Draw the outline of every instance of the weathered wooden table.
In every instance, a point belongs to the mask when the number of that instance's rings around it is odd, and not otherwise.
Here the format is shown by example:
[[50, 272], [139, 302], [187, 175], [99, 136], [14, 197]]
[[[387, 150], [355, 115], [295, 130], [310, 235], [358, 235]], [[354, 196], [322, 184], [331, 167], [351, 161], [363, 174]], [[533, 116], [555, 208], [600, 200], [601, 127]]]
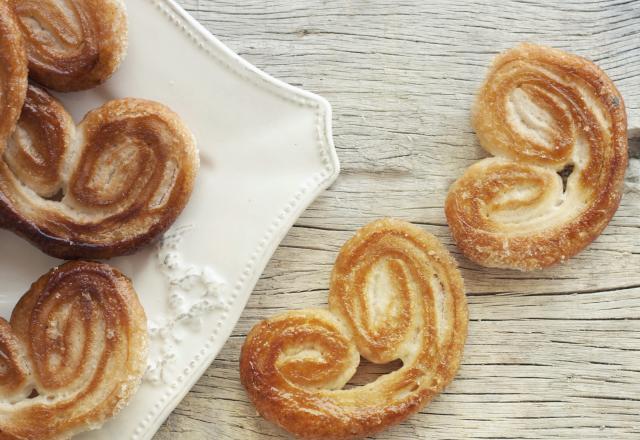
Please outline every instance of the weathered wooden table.
[[[330, 1], [294, 0], [183, 0], [179, 1], [214, 34], [249, 61], [277, 77], [325, 96], [333, 104], [335, 139], [343, 170], [336, 184], [306, 211], [281, 245], [258, 284], [235, 332], [211, 367], [158, 433], [156, 439], [247, 439], [286, 438], [284, 433], [257, 415], [239, 382], [238, 357], [245, 335], [255, 322], [287, 309], [326, 305], [330, 270], [339, 247], [359, 226], [381, 216], [394, 216], [417, 223], [440, 238], [459, 260], [468, 292], [471, 321], [463, 365], [452, 385], [428, 407], [400, 426], [378, 435], [378, 439], [551, 439], [640, 439], [640, 159], [640, 142], [631, 143], [632, 160], [622, 205], [606, 232], [582, 254], [559, 267], [531, 274], [482, 269], [463, 258], [451, 242], [442, 207], [447, 188], [470, 164], [484, 156], [469, 125], [469, 111], [473, 96], [494, 54], [524, 40], [553, 45], [592, 58], [610, 74], [623, 93], [630, 116], [630, 126], [640, 127], [640, 1], [620, 0], [491, 1], [359, 0]], [[386, 369], [369, 365], [361, 368], [357, 381], [368, 381]]]

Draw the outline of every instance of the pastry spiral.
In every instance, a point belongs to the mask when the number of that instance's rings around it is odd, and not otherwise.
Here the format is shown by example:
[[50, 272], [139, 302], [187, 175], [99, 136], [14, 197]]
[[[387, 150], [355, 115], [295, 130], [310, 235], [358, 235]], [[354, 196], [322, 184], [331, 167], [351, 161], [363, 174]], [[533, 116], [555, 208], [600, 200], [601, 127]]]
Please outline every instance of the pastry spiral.
[[27, 60], [24, 46], [17, 21], [7, 0], [0, 0], [0, 153], [4, 150], [5, 141], [13, 131], [18, 120], [25, 98], [27, 87]]
[[193, 136], [176, 114], [159, 103], [130, 98], [112, 101], [89, 113], [77, 128], [61, 104], [43, 90], [30, 85], [25, 106], [17, 128], [10, 140], [0, 165], [0, 220], [3, 226], [26, 238], [51, 256], [67, 259], [84, 258], [95, 259], [108, 258], [133, 252], [165, 231], [179, 215], [190, 197], [199, 163]]
[[10, 0], [13, 4], [27, 48], [30, 76], [42, 85], [58, 91], [74, 91], [88, 89], [106, 81], [117, 69], [125, 55], [127, 44], [127, 23], [125, 6], [122, 0]]
[[[240, 364], [241, 380], [259, 413], [298, 437], [308, 439], [353, 439], [367, 436], [400, 422], [423, 407], [451, 381], [459, 367], [466, 335], [468, 316], [462, 278], [453, 259], [434, 237], [415, 226], [399, 220], [385, 219], [368, 224], [344, 245], [334, 266], [329, 297], [329, 310], [309, 310], [291, 311], [259, 323], [250, 332], [242, 349]], [[368, 385], [346, 390], [342, 389], [358, 368], [360, 355], [375, 363], [387, 363], [400, 358], [404, 364], [399, 370], [382, 376]]]
[[[484, 159], [471, 166], [450, 189], [445, 206], [446, 215], [455, 241], [466, 256], [483, 266], [531, 270], [542, 268], [562, 261], [580, 252], [602, 232], [619, 206], [627, 160], [627, 132], [625, 107], [621, 96], [605, 73], [588, 60], [555, 49], [529, 44], [523, 44], [497, 57], [477, 97], [473, 111], [473, 125], [482, 146], [495, 157]], [[570, 174], [563, 189], [562, 172]]]
[[67, 263], [54, 269], [36, 281], [15, 307], [9, 323], [0, 317], [0, 439], [53, 440], [66, 439], [80, 432], [96, 429], [126, 405], [137, 389], [146, 367], [147, 338], [146, 317], [129, 279], [110, 266], [100, 263], [79, 261]]

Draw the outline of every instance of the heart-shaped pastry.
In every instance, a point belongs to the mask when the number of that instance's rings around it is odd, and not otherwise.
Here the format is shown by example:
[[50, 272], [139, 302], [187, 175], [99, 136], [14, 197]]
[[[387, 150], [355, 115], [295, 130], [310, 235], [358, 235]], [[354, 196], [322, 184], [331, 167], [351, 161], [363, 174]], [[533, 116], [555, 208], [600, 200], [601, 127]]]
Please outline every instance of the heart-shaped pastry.
[[[332, 273], [328, 310], [304, 310], [288, 312], [259, 323], [250, 332], [242, 349], [240, 363], [241, 381], [261, 415], [302, 439], [351, 439], [365, 437], [401, 421], [422, 408], [452, 380], [459, 366], [467, 331], [468, 315], [462, 279], [455, 262], [438, 240], [418, 227], [399, 220], [385, 219], [367, 225], [345, 244], [339, 254]], [[380, 365], [399, 359], [404, 363], [399, 370], [382, 376], [371, 384], [346, 390], [342, 390], [358, 367], [360, 356]]]
[[0, 440], [55, 440], [66, 439], [78, 433], [98, 428], [126, 405], [137, 389], [146, 368], [147, 338], [146, 316], [129, 279], [108, 265], [92, 262], [70, 262], [52, 270], [35, 282], [15, 307], [9, 323], [0, 317]]
[[622, 97], [605, 73], [588, 60], [555, 49], [529, 44], [523, 44], [498, 56], [478, 94], [473, 110], [473, 125], [483, 148], [495, 156], [482, 160], [471, 166], [459, 180], [452, 185], [445, 204], [446, 215], [455, 241], [466, 256], [484, 266], [530, 270], [542, 268], [565, 260], [581, 251], [602, 232], [618, 208], [622, 194], [627, 158], [627, 132], [625, 108]]
[[19, 117], [25, 98], [27, 87], [27, 61], [25, 49], [17, 21], [7, 0], [0, 0], [0, 152], [2, 152], [7, 138], [13, 131]]
[[43, 90], [30, 85], [24, 109], [15, 132], [10, 139], [0, 165], [0, 224], [26, 238], [50, 255], [65, 259], [85, 258], [98, 259], [131, 253], [154, 239], [171, 225], [185, 206], [191, 194], [199, 162], [193, 136], [177, 115], [161, 104], [144, 100], [130, 98], [112, 101], [89, 113], [77, 128], [60, 103]]
[[58, 91], [71, 91], [88, 89], [104, 82], [115, 72], [125, 55], [127, 46], [127, 20], [125, 6], [123, 0], [9, 0], [13, 4], [27, 48], [30, 76], [42, 85]]

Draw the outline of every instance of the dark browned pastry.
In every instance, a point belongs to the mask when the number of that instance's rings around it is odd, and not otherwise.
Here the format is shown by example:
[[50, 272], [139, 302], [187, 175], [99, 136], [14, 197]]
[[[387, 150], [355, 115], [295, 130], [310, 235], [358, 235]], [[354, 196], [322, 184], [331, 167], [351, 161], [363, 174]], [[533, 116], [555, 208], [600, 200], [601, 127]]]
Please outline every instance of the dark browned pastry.
[[[495, 157], [485, 159], [471, 166], [450, 189], [445, 206], [446, 215], [455, 241], [466, 256], [484, 266], [530, 270], [542, 268], [565, 260], [581, 251], [602, 232], [618, 208], [622, 194], [624, 174], [627, 164], [627, 132], [625, 108], [622, 97], [606, 74], [590, 61], [555, 49], [529, 44], [523, 44], [497, 57], [478, 95], [473, 111], [473, 125], [482, 146]], [[564, 189], [561, 174], [563, 170], [568, 176]]]
[[115, 72], [125, 55], [127, 46], [127, 22], [125, 6], [123, 0], [10, 0], [14, 6], [27, 49], [29, 61], [29, 73], [32, 78], [49, 88], [60, 91], [73, 91], [91, 88], [104, 82]]
[[136, 392], [146, 367], [147, 341], [147, 327], [146, 316], [129, 279], [108, 265], [91, 262], [71, 262], [55, 268], [35, 282], [15, 307], [10, 322], [0, 319], [0, 440], [62, 440], [84, 431], [96, 429], [122, 409]]
[[61, 104], [43, 90], [30, 85], [23, 113], [0, 164], [0, 221], [3, 227], [13, 230], [52, 256], [67, 259], [83, 258], [94, 259], [108, 258], [133, 252], [162, 233], [175, 221], [190, 197], [198, 167], [198, 154], [192, 134], [177, 115], [161, 104], [144, 100], [130, 98], [112, 101], [89, 113], [77, 128]]
[[27, 87], [27, 59], [22, 37], [16, 20], [7, 0], [0, 0], [0, 153], [4, 150], [5, 142], [8, 136], [13, 132], [21, 111], [25, 98]]
[[[455, 262], [435, 237], [406, 222], [385, 218], [367, 225], [343, 246], [334, 267], [329, 298], [329, 309], [291, 311], [259, 323], [250, 332], [242, 349], [240, 364], [241, 381], [260, 414], [298, 437], [306, 439], [338, 440], [363, 438], [402, 421], [422, 408], [452, 380], [459, 366], [467, 331], [468, 315], [462, 279]], [[342, 389], [356, 371], [361, 356], [381, 365], [401, 358], [403, 365], [399, 370], [380, 377], [371, 384], [346, 390]]]

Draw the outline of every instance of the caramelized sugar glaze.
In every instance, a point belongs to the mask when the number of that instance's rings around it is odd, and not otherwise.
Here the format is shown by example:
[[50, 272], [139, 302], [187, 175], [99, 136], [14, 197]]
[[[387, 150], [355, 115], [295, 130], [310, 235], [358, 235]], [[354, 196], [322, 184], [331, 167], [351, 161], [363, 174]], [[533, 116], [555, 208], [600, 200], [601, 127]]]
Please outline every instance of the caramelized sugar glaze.
[[24, 102], [27, 88], [27, 61], [25, 49], [17, 21], [7, 0], [0, 0], [0, 152], [3, 151], [5, 142], [9, 135], [13, 132]]
[[146, 367], [147, 338], [146, 317], [130, 281], [116, 270], [104, 264], [88, 262], [69, 262], [41, 277], [20, 300], [12, 314], [10, 322], [0, 319], [0, 439], [55, 440], [68, 438], [82, 431], [99, 428], [105, 420], [119, 411], [135, 393]]
[[[627, 160], [627, 132], [625, 107], [621, 96], [606, 74], [588, 60], [554, 49], [528, 44], [523, 44], [497, 57], [477, 97], [473, 111], [473, 125], [483, 148], [494, 155], [471, 166], [451, 188], [446, 201], [445, 210], [454, 239], [464, 254], [481, 265], [526, 270], [540, 269], [564, 260], [578, 253], [599, 235], [613, 216], [620, 203]], [[565, 190], [559, 173], [563, 170], [573, 170], [566, 182]]]
[[25, 237], [50, 255], [61, 258], [107, 258], [132, 252], [155, 238], [170, 226], [185, 206], [191, 193], [198, 166], [197, 152], [193, 137], [176, 114], [158, 103], [131, 98], [113, 101], [89, 113], [77, 128], [61, 104], [43, 90], [30, 85], [23, 113], [5, 151], [4, 160], [0, 162], [0, 219], [4, 226]]
[[[367, 225], [345, 244], [336, 261], [332, 275], [328, 310], [304, 310], [288, 312], [260, 323], [251, 330], [242, 349], [240, 364], [241, 381], [260, 414], [297, 436], [308, 439], [348, 439], [365, 437], [403, 420], [423, 407], [451, 381], [459, 366], [466, 334], [468, 316], [462, 278], [453, 259], [434, 237], [415, 226], [398, 220], [384, 219]], [[401, 359], [404, 365], [398, 370], [380, 377], [373, 383], [352, 389], [342, 390], [358, 367], [360, 356], [378, 364]]]
[[18, 22], [26, 44], [29, 62], [29, 73], [32, 78], [46, 87], [60, 91], [72, 91], [89, 89], [105, 81], [115, 72], [125, 55], [127, 43], [127, 23], [124, 3], [120, 0], [10, 0], [18, 17]]

